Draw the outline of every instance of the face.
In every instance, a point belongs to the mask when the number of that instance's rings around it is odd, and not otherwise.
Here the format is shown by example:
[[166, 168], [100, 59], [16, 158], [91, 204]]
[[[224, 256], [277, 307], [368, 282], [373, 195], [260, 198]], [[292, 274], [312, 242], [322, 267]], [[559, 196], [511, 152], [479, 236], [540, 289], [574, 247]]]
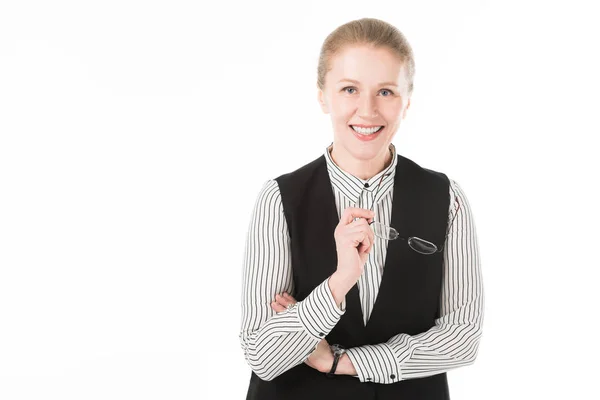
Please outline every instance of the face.
[[[408, 96], [408, 83], [405, 77], [405, 69], [400, 60], [387, 49], [377, 49], [365, 46], [354, 46], [345, 49], [332, 58], [330, 68], [326, 75], [324, 90], [318, 90], [318, 99], [324, 113], [330, 114], [334, 133], [334, 147], [340, 156], [366, 162], [385, 158], [390, 144], [402, 121], [411, 102]], [[374, 126], [383, 126], [380, 130], [370, 135], [366, 132], [356, 132], [353, 128]]]

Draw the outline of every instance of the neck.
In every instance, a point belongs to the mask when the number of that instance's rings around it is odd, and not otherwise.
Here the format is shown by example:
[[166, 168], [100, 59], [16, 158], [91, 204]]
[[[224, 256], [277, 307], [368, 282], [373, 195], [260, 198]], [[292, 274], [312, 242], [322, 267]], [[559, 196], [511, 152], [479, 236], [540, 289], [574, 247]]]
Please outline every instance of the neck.
[[352, 157], [349, 153], [338, 150], [334, 143], [329, 151], [334, 162], [343, 170], [363, 180], [367, 180], [381, 172], [392, 163], [392, 152], [390, 148], [385, 149], [382, 153], [378, 155], [374, 158], [369, 160], [360, 160]]

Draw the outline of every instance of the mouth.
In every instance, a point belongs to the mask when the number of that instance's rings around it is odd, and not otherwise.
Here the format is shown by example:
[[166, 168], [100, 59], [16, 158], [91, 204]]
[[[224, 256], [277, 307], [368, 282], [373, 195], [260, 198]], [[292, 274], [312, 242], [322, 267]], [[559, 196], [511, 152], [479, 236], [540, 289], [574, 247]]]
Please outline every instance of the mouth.
[[357, 138], [362, 141], [370, 141], [376, 139], [381, 133], [385, 128], [385, 126], [376, 126], [368, 128], [364, 128], [353, 125], [349, 125], [350, 129]]

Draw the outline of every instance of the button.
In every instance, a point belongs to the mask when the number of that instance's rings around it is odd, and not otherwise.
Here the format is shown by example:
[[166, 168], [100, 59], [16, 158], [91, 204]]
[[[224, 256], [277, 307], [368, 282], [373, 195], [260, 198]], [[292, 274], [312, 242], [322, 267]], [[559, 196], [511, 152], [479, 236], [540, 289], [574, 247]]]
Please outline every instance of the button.
[[319, 332], [319, 336], [322, 337], [324, 336], [324, 333], [321, 332], [320, 334]]
[[391, 374], [390, 377], [391, 379], [395, 379], [396, 376], [393, 374]]
[[367, 381], [371, 381], [373, 379], [371, 378], [366, 378]]
[[364, 186], [366, 188], [370, 187], [369, 186], [369, 183], [365, 183]]

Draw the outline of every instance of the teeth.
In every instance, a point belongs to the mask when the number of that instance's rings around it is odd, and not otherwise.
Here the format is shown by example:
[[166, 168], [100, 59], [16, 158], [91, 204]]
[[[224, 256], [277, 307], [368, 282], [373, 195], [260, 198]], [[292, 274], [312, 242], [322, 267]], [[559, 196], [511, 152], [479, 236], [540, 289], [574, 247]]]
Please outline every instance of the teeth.
[[370, 128], [364, 128], [353, 126], [351, 124], [352, 129], [361, 134], [365, 135], [369, 135], [375, 133], [381, 129], [383, 127], [382, 126]]

